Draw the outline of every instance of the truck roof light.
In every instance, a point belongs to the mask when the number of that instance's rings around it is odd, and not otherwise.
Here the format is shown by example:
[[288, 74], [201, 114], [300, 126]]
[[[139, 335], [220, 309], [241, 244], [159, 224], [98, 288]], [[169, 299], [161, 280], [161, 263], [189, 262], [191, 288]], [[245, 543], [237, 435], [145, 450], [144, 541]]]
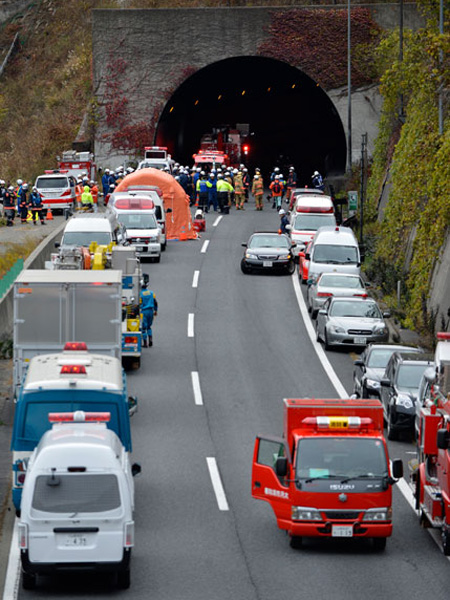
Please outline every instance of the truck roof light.
[[64, 346], [64, 351], [87, 351], [88, 349], [87, 344], [84, 342], [66, 342]]
[[87, 373], [85, 365], [73, 364], [71, 365], [63, 365], [60, 372], [61, 375], [87, 375]]
[[326, 429], [330, 430], [341, 429], [360, 429], [364, 427], [372, 426], [373, 422], [372, 418], [352, 416], [317, 416], [315, 417], [306, 417], [302, 422], [306, 425], [312, 426], [318, 429]]
[[445, 341], [450, 340], [450, 333], [448, 332], [438, 332], [437, 335], [437, 339], [441, 341]]
[[109, 412], [85, 412], [80, 410], [73, 412], [59, 412], [49, 413], [48, 417], [50, 423], [77, 422], [109, 422], [111, 415]]

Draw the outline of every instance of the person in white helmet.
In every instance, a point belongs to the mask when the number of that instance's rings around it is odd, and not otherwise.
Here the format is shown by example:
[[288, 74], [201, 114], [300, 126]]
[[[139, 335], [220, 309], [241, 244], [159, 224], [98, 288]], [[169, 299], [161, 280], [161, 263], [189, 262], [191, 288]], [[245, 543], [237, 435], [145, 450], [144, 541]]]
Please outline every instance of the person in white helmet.
[[276, 175], [269, 187], [271, 191], [272, 195], [272, 208], [276, 208], [280, 210], [282, 202], [283, 188], [283, 183], [279, 175]]
[[22, 191], [23, 180], [21, 179], [17, 179], [16, 184], [17, 184], [15, 190], [14, 188], [14, 192], [16, 199], [16, 203], [17, 215], [21, 214], [20, 213], [19, 205], [20, 203], [20, 199]]
[[279, 233], [286, 234], [288, 234], [288, 231], [287, 227], [289, 224], [289, 220], [285, 210], [284, 209], [280, 209], [278, 213], [280, 217], [280, 224]]
[[256, 207], [255, 210], [259, 211], [263, 211], [263, 200], [264, 186], [263, 181], [259, 173], [255, 173], [253, 180], [252, 187], [252, 193], [255, 199], [255, 203]]
[[323, 191], [325, 188], [321, 174], [316, 170], [313, 174], [312, 177], [312, 183], [314, 188], [318, 189]]

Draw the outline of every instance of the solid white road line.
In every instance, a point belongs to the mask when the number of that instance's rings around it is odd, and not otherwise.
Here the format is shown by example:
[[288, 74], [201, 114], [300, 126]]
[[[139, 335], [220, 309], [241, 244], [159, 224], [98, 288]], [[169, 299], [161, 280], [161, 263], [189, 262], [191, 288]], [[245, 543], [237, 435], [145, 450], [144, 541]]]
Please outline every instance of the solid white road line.
[[215, 457], [206, 457], [208, 467], [219, 510], [224, 511], [228, 511], [229, 509], [228, 503], [225, 494], [216, 461]]
[[3, 600], [15, 600], [18, 596], [20, 577], [20, 554], [18, 540], [18, 520], [16, 516], [15, 520], [9, 555], [8, 563], [3, 594]]
[[223, 217], [222, 215], [217, 217], [213, 224], [213, 227], [215, 227], [219, 224]]
[[349, 396], [333, 368], [324, 351], [320, 343], [316, 341], [316, 333], [309, 315], [306, 304], [301, 291], [299, 279], [296, 271], [292, 276], [292, 280], [297, 300], [300, 310], [309, 338], [318, 357], [337, 393], [341, 399], [350, 397]]
[[199, 377], [199, 373], [195, 371], [194, 370], [191, 374], [192, 382], [194, 397], [195, 405], [203, 405], [203, 401]]
[[[293, 285], [302, 317], [309, 336], [316, 353], [324, 368], [331, 382], [335, 388], [340, 398], [349, 398], [348, 394], [330, 363], [320, 343], [316, 341], [316, 337], [314, 328], [312, 324], [312, 320], [309, 315], [306, 304], [301, 291], [298, 277], [295, 272], [292, 276]], [[415, 499], [411, 488], [405, 479], [401, 478], [397, 483], [397, 487], [404, 497], [407, 502], [417, 515], [415, 507]], [[442, 552], [442, 547], [441, 538], [439, 530], [431, 528], [427, 530]], [[450, 561], [450, 556], [445, 557]]]
[[198, 287], [198, 283], [200, 271], [196, 270], [194, 273], [193, 277], [192, 286], [193, 288], [197, 288]]
[[203, 244], [201, 249], [201, 253], [206, 253], [207, 249], [209, 245], [209, 240], [205, 240]]
[[194, 337], [194, 313], [189, 313], [188, 318], [187, 336], [190, 337]]

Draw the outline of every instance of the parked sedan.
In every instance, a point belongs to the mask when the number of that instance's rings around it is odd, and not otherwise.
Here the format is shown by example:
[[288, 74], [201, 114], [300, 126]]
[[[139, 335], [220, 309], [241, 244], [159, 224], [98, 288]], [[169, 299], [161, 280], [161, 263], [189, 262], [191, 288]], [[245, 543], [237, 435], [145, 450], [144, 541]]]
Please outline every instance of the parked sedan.
[[371, 342], [386, 342], [389, 336], [387, 326], [383, 318], [390, 316], [388, 312], [382, 313], [376, 302], [369, 298], [346, 298], [332, 297], [327, 299], [323, 306], [318, 313], [316, 323], [317, 341], [323, 340], [326, 350], [333, 346], [344, 345], [365, 346]]
[[362, 398], [368, 398], [373, 397], [380, 398], [380, 381], [384, 375], [387, 364], [394, 352], [411, 353], [419, 353], [423, 351], [419, 348], [397, 344], [369, 344], [361, 355], [354, 363], [355, 366], [353, 374], [353, 393]]
[[245, 275], [257, 270], [262, 271], [280, 270], [292, 274], [295, 269], [294, 258], [292, 252], [293, 245], [287, 235], [268, 232], [257, 232], [252, 235], [247, 243], [242, 244], [246, 249], [243, 257], [241, 261], [241, 270]]
[[335, 273], [331, 272], [322, 274], [308, 287], [307, 294], [307, 302], [308, 310], [311, 314], [314, 320], [317, 316], [318, 310], [322, 307], [328, 297], [367, 297], [366, 285], [359, 275], [348, 274], [344, 273]]

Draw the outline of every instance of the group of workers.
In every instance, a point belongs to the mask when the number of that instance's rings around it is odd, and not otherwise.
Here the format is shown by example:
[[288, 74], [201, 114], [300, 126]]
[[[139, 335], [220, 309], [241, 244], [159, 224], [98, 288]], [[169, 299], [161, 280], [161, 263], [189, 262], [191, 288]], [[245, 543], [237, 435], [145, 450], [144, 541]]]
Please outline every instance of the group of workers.
[[17, 215], [23, 225], [30, 221], [36, 226], [38, 219], [42, 225], [46, 224], [44, 218], [44, 208], [41, 195], [35, 186], [30, 192], [28, 183], [23, 181], [22, 179], [18, 179], [15, 186], [0, 179], [0, 201], [3, 205], [3, 213], [6, 220], [6, 226], [10, 227], [14, 225], [14, 221]]

